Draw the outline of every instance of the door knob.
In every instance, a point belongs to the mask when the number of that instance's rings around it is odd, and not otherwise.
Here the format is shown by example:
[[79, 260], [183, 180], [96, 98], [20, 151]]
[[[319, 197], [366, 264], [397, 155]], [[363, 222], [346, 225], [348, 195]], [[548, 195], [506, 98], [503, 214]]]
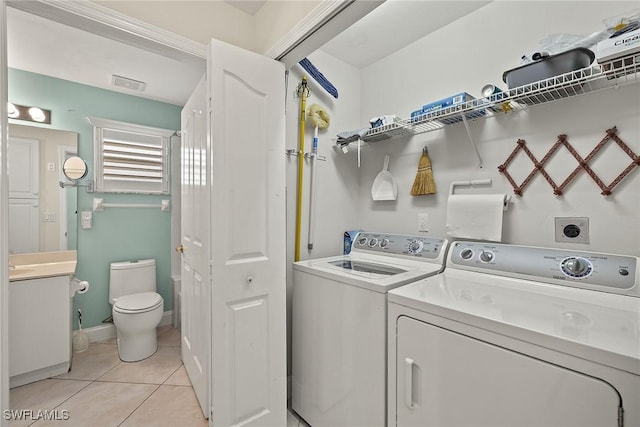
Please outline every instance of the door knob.
[[182, 253], [184, 252], [184, 246], [182, 244], [178, 246], [175, 249], [177, 252]]

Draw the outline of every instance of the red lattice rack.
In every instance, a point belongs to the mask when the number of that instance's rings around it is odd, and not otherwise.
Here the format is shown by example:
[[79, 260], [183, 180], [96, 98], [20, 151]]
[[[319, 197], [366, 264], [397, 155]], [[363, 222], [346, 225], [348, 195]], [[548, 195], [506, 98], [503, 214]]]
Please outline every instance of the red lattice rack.
[[[515, 148], [503, 164], [498, 167], [498, 171], [503, 174], [512, 186], [516, 195], [522, 196], [523, 191], [537, 173], [541, 174], [551, 186], [555, 195], [562, 195], [565, 188], [583, 170], [594, 180], [601, 190], [601, 194], [605, 196], [612, 194], [613, 188], [621, 182], [632, 170], [640, 165], [640, 157], [634, 153], [628, 145], [618, 137], [616, 127], [606, 130], [606, 135], [591, 151], [587, 156], [583, 159], [571, 145], [565, 134], [559, 135], [556, 142], [539, 162], [526, 145], [526, 140], [519, 139]], [[601, 180], [588, 164], [595, 156], [611, 139], [631, 158], [631, 162], [608, 186]], [[565, 147], [576, 160], [578, 165], [561, 184], [557, 185], [545, 170], [544, 165], [561, 146]], [[534, 165], [533, 169], [519, 186], [506, 169], [520, 151], [524, 151]]]

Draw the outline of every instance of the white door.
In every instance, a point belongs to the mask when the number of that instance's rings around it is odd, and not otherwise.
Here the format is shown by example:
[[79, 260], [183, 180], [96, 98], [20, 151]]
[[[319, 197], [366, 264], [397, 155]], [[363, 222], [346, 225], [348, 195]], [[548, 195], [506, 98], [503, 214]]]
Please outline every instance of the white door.
[[9, 229], [9, 244], [8, 248], [10, 253], [31, 253], [40, 251], [39, 203], [39, 199], [9, 199], [9, 213], [8, 215], [11, 226]]
[[39, 198], [39, 140], [12, 137], [8, 139], [8, 154], [9, 192], [9, 198]]
[[397, 426], [478, 427], [554, 426], [613, 427], [618, 425], [618, 408], [621, 404], [618, 392], [609, 384], [599, 379], [422, 322], [403, 316], [397, 321], [397, 367], [396, 374]]
[[210, 256], [210, 169], [208, 161], [210, 151], [207, 135], [207, 88], [204, 76], [183, 109], [181, 116], [182, 142], [181, 157], [181, 213], [182, 253], [181, 317], [182, 359], [205, 417], [209, 415], [208, 405], [209, 401], [208, 383], [210, 340], [210, 294], [211, 286], [209, 260]]
[[285, 176], [284, 66], [274, 60], [213, 40], [209, 47], [208, 69], [211, 110], [212, 187], [211, 191], [212, 285], [212, 365], [211, 376], [212, 424], [217, 427], [235, 425], [286, 426], [286, 389]]

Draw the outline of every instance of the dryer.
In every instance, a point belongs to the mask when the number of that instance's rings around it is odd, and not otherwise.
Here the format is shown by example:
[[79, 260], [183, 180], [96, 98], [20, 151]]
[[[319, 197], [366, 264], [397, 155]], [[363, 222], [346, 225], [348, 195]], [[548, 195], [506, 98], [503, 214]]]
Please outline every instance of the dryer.
[[346, 255], [297, 262], [293, 264], [292, 333], [292, 409], [313, 427], [332, 426], [382, 426], [386, 424], [386, 356], [387, 292], [399, 286], [439, 273], [443, 269], [447, 240], [407, 235], [361, 232], [356, 237], [350, 254]]
[[619, 427], [640, 425], [640, 312], [639, 258], [631, 256], [476, 242], [453, 242], [450, 247], [444, 272], [391, 291], [388, 295], [389, 313], [388, 426], [492, 426], [563, 426]]

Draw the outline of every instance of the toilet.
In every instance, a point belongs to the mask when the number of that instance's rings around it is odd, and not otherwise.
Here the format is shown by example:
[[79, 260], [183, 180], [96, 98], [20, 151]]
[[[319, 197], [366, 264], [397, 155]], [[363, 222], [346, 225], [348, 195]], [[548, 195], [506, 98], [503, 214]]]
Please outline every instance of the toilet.
[[117, 346], [120, 359], [125, 362], [135, 362], [149, 357], [157, 351], [157, 336], [156, 329], [159, 324], [163, 314], [163, 298], [156, 291], [156, 264], [154, 259], [110, 263], [109, 301], [112, 306], [113, 321], [117, 332]]

